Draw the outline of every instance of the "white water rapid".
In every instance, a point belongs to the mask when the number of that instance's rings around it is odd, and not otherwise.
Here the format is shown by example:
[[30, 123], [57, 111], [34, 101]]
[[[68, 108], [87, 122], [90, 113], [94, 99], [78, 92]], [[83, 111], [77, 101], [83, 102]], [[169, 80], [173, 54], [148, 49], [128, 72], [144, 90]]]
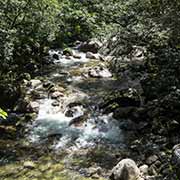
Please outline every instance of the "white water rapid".
[[[83, 87], [83, 78], [80, 76], [75, 76], [67, 77], [67, 75], [73, 66], [79, 68], [79, 64], [85, 64], [91, 60], [85, 57], [85, 53], [80, 53], [74, 50], [74, 53], [78, 53], [78, 55], [82, 57], [77, 59], [72, 57], [68, 58], [59, 51], [50, 50], [50, 56], [53, 56], [53, 54], [57, 54], [59, 57], [59, 59], [54, 61], [55, 66], [60, 66], [66, 69], [67, 73], [64, 74], [66, 81], [69, 77], [72, 82], [67, 85], [67, 89], [71, 89], [72, 93], [68, 94], [67, 96], [63, 97], [59, 101], [61, 105], [55, 106], [52, 105], [55, 100], [50, 98], [47, 98], [40, 100], [40, 106], [38, 116], [35, 121], [30, 128], [31, 130], [28, 138], [31, 142], [35, 143], [39, 143], [50, 137], [56, 137], [56, 141], [52, 146], [56, 149], [67, 148], [76, 149], [81, 148], [85, 148], [95, 146], [99, 143], [105, 143], [114, 145], [117, 144], [117, 145], [121, 143], [123, 139], [118, 123], [114, 118], [113, 120], [112, 114], [104, 115], [94, 108], [94, 105], [98, 105], [95, 101], [93, 106], [92, 103], [88, 108], [81, 105], [76, 105], [71, 108], [73, 112], [71, 117], [66, 115], [69, 109], [68, 103], [72, 103], [86, 98], [91, 100], [91, 96], [87, 92], [91, 90], [86, 89], [86, 93], [74, 86], [74, 83], [77, 83], [81, 81]], [[56, 71], [50, 74], [48, 78], [51, 80], [52, 76], [56, 77], [60, 76], [60, 72]], [[77, 124], [70, 123], [74, 120], [82, 117], [85, 116], [83, 121]]]

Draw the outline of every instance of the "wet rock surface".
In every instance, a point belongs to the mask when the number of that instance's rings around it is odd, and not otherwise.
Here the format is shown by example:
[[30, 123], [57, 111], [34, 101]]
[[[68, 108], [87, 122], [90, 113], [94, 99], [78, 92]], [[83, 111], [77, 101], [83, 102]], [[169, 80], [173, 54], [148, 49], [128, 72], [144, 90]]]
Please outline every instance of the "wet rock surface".
[[118, 163], [112, 170], [112, 174], [110, 175], [110, 179], [115, 180], [142, 180], [144, 179], [140, 177], [140, 171], [137, 166], [136, 164], [133, 160], [129, 159], [124, 159]]

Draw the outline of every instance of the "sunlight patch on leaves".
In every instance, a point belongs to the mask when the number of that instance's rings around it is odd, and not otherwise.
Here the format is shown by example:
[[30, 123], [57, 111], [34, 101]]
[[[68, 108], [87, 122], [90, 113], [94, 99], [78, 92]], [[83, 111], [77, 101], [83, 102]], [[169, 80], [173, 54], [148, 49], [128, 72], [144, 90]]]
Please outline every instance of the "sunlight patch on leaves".
[[0, 108], [0, 117], [3, 117], [1, 118], [6, 119], [8, 115], [5, 111]]

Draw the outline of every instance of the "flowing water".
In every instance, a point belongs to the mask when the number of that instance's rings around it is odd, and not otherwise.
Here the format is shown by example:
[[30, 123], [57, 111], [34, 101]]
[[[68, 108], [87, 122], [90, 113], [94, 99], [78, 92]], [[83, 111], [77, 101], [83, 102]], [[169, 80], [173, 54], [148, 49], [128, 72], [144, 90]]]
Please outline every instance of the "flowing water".
[[[54, 83], [60, 83], [65, 86], [69, 94], [59, 100], [60, 104], [57, 106], [52, 105], [55, 100], [50, 98], [46, 98], [40, 101], [40, 107], [37, 119], [35, 121], [29, 128], [31, 129], [28, 139], [34, 143], [40, 143], [49, 137], [56, 136], [58, 140], [52, 145], [55, 149], [68, 148], [73, 149], [86, 148], [94, 146], [101, 143], [104, 144], [106, 143], [110, 145], [122, 146], [123, 139], [123, 135], [120, 128], [119, 128], [117, 120], [113, 119], [112, 114], [104, 115], [101, 112], [98, 108], [98, 101], [102, 94], [107, 91], [111, 91], [113, 88], [117, 88], [117, 81], [112, 78], [108, 70], [103, 70], [102, 74], [102, 78], [91, 78], [86, 75], [88, 69], [100, 63], [104, 65], [103, 63], [98, 60], [93, 60], [86, 58], [85, 53], [81, 53], [76, 51], [73, 52], [81, 56], [78, 59], [76, 58], [64, 56], [62, 55], [61, 51], [55, 51], [50, 51], [50, 56], [56, 54], [59, 56], [59, 60], [54, 60], [54, 65], [50, 68], [46, 70], [44, 76], [50, 81]], [[71, 123], [73, 119], [77, 119], [84, 116], [85, 116], [83, 121], [77, 125]], [[74, 111], [73, 112], [71, 117], [66, 116], [68, 110]], [[67, 104], [79, 102], [70, 109]], [[72, 73], [76, 71], [81, 73]]]
[[[91, 168], [96, 168], [95, 177], [101, 180], [105, 180], [109, 172], [118, 160], [115, 156], [125, 151], [125, 141], [126, 136], [120, 127], [120, 122], [113, 118], [111, 114], [103, 114], [98, 105], [103, 101], [103, 97], [114, 90], [128, 87], [127, 83], [116, 80], [111, 74], [106, 67], [106, 62], [98, 60], [90, 59], [86, 58], [86, 54], [74, 50], [74, 53], [78, 55], [76, 58], [63, 55], [61, 50], [51, 50], [48, 57], [53, 60], [53, 64], [43, 67], [39, 77], [42, 81], [34, 87], [28, 87], [27, 94], [34, 92], [38, 93], [42, 98], [35, 99], [35, 104], [39, 103], [39, 109], [36, 118], [26, 126], [25, 138], [14, 140], [4, 140], [0, 142], [3, 146], [0, 151], [2, 158], [0, 158], [0, 179], [9, 180], [15, 179], [20, 180], [92, 180], [89, 176], [93, 176]], [[60, 96], [52, 98], [52, 94], [48, 88], [43, 87], [43, 82], [47, 82], [54, 85], [56, 89], [54, 93], [60, 93]], [[90, 72], [96, 76], [90, 75]], [[53, 58], [55, 53], [56, 59]], [[101, 77], [96, 77], [97, 75]]]

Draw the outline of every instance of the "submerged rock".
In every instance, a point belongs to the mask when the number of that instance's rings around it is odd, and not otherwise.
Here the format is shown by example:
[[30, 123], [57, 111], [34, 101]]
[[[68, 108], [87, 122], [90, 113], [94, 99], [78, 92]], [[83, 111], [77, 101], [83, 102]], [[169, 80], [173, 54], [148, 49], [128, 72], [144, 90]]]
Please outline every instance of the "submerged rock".
[[52, 57], [57, 60], [59, 60], [59, 55], [57, 54], [53, 54], [53, 56]]
[[120, 161], [112, 170], [110, 177], [111, 180], [143, 180], [143, 178], [141, 176], [140, 171], [137, 166], [135, 162], [131, 159], [124, 159]]
[[96, 54], [91, 53], [93, 52], [87, 52], [86, 54], [86, 58], [93, 59], [99, 59], [98, 55]]
[[53, 101], [55, 102], [52, 102], [52, 106], [59, 106], [61, 104], [57, 101]]
[[75, 118], [74, 118], [69, 122], [69, 126], [73, 125], [76, 126], [81, 126], [87, 119], [87, 115], [82, 115], [80, 116], [79, 116]]

